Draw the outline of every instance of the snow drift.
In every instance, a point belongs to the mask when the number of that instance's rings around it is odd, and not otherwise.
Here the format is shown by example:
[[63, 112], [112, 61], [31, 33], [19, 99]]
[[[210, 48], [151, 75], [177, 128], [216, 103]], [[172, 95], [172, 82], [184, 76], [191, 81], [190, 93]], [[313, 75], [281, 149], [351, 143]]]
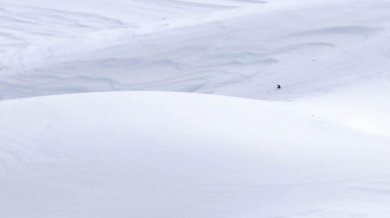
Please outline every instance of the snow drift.
[[[372, 217], [385, 217], [389, 214], [388, 193], [390, 155], [389, 136], [362, 131], [347, 125], [338, 119], [332, 119], [328, 112], [339, 115], [331, 107], [318, 106], [316, 102], [274, 103], [204, 95], [143, 92], [117, 92], [46, 97], [1, 102], [0, 107], [0, 129], [2, 190], [0, 198], [2, 214], [7, 217], [21, 217], [27, 214], [31, 217], [266, 217], [300, 217], [302, 213], [312, 217], [351, 217], [356, 214]], [[333, 97], [326, 103], [337, 102]]]
[[[132, 217], [159, 218], [260, 218], [388, 218], [390, 211], [390, 106], [389, 47], [389, 5], [386, 1], [338, 0], [282, 0], [258, 1], [218, 0], [211, 3], [205, 0], [98, 0], [94, 1], [58, 0], [3, 0], [0, 4], [0, 98], [0, 136], [0, 213], [2, 217], [13, 218], [25, 217], [124, 218]], [[276, 84], [281, 84], [282, 89], [276, 90]]]

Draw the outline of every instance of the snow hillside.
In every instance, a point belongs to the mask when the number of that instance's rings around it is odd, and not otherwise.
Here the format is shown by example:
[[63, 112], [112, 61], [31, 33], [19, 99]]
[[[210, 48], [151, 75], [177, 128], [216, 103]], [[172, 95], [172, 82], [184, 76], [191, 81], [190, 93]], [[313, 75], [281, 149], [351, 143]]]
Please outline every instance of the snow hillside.
[[[388, 62], [390, 45], [388, 41], [389, 29], [388, 21], [390, 6], [386, 1], [341, 0], [320, 1], [306, 0], [243, 1], [221, 0], [213, 2], [181, 0], [153, 1], [111, 1], [101, 0], [94, 2], [59, 1], [51, 2], [42, 0], [12, 1], [1, 4], [2, 24], [0, 92], [3, 99], [10, 99], [46, 95], [97, 91], [130, 90], [178, 91], [206, 93], [270, 100], [318, 95], [361, 80], [374, 77], [388, 77], [389, 66]], [[279, 82], [284, 88], [285, 92], [271, 93]]]
[[[0, 5], [0, 116], [0, 216], [10, 218], [30, 217], [79, 218], [184, 218], [388, 218], [390, 214], [390, 88], [389, 63], [390, 1], [378, 0], [207, 0], [1, 0]], [[283, 85], [280, 90], [275, 89], [277, 84]]]
[[[0, 138], [2, 163], [0, 167], [1, 179], [0, 211], [4, 217], [192, 217], [295, 217], [367, 217], [386, 218], [390, 213], [389, 201], [390, 165], [389, 134], [366, 131], [336, 116], [348, 112], [350, 108], [333, 113], [332, 108], [311, 101], [288, 103], [275, 103], [205, 95], [144, 92], [118, 92], [55, 96], [7, 101], [0, 105]], [[338, 103], [337, 97], [329, 96], [326, 104]], [[384, 123], [388, 125], [389, 117]], [[365, 115], [356, 111], [357, 115]]]

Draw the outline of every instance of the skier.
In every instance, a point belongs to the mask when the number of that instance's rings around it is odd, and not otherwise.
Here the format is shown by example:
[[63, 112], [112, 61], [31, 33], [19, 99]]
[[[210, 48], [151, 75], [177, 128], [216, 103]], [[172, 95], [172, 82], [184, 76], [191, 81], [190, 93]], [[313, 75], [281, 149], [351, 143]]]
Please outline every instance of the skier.
[[278, 83], [277, 88], [277, 89], [281, 89], [281, 87]]

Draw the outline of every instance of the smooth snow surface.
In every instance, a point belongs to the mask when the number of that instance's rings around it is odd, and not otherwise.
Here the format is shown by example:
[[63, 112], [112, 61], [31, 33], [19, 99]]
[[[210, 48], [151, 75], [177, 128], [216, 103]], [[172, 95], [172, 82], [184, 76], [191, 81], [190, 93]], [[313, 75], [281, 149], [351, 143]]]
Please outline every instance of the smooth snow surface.
[[389, 218], [390, 211], [390, 1], [384, 0], [85, 0], [1, 0], [0, 5], [0, 100], [0, 158], [0, 216], [8, 218], [217, 218]]
[[[204, 95], [144, 92], [123, 93], [125, 92], [57, 96], [8, 101], [0, 105], [0, 119], [5, 122], [0, 125], [2, 190], [0, 200], [0, 209], [5, 217], [74, 217], [260, 217], [386, 217], [389, 213], [390, 156], [389, 136], [364, 131], [345, 120], [334, 119], [332, 108], [320, 106], [315, 102], [275, 103]], [[331, 97], [326, 103], [337, 103], [337, 99]], [[356, 111], [356, 115], [363, 116], [367, 115]], [[340, 114], [346, 111], [340, 108]], [[390, 123], [389, 117], [384, 123]]]

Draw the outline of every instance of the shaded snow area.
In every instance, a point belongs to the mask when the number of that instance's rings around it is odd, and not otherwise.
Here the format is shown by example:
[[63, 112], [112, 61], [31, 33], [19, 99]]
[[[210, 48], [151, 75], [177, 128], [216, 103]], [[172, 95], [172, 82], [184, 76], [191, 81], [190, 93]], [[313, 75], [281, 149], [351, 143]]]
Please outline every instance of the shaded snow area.
[[11, 218], [297, 218], [389, 218], [390, 212], [390, 1], [383, 0], [84, 0], [1, 0], [0, 5], [0, 127], [0, 217]]

